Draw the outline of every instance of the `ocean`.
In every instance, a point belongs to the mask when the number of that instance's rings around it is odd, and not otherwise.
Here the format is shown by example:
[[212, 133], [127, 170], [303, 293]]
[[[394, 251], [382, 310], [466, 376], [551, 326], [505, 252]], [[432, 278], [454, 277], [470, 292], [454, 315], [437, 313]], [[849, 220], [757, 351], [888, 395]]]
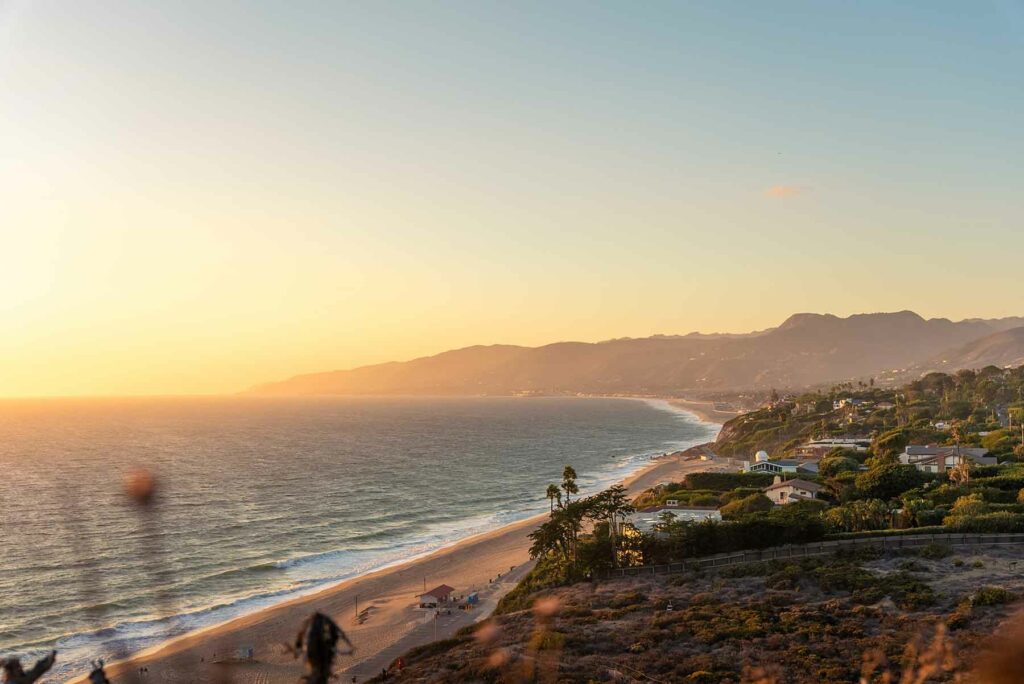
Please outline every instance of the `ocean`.
[[[90, 659], [122, 657], [188, 631], [215, 624], [337, 581], [422, 555], [464, 538], [547, 510], [546, 484], [559, 481], [564, 464], [576, 467], [583, 492], [600, 490], [648, 463], [650, 456], [712, 439], [718, 427], [661, 402], [623, 399], [559, 398], [230, 398], [26, 400], [0, 402], [0, 550], [0, 655], [36, 656], [56, 647], [60, 653], [55, 675], [80, 673]], [[157, 496], [152, 507], [141, 511], [123, 492], [124, 477], [141, 466], [157, 475]]]

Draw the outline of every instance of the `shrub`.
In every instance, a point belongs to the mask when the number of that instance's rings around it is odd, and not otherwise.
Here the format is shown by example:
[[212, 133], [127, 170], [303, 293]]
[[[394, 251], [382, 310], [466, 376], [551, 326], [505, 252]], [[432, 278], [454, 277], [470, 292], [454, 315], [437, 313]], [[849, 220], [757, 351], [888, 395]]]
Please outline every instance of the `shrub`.
[[972, 595], [971, 600], [972, 605], [979, 606], [988, 606], [999, 605], [1011, 602], [1017, 598], [1015, 594], [1002, 587], [986, 585], [980, 588]]
[[816, 507], [806, 507], [801, 504], [790, 504], [780, 509], [761, 514], [751, 514], [734, 521], [719, 522], [710, 520], [701, 522], [681, 521], [671, 524], [664, 535], [645, 535], [643, 539], [644, 563], [662, 563], [725, 552], [764, 548], [786, 544], [796, 544], [821, 540], [824, 535], [824, 527]]
[[768, 497], [761, 493], [757, 493], [731, 502], [725, 505], [720, 511], [724, 519], [734, 519], [747, 514], [771, 511], [775, 506]]
[[984, 514], [988, 512], [988, 507], [981, 495], [977, 493], [959, 497], [954, 504], [950, 512], [950, 516], [976, 516]]
[[719, 498], [711, 494], [703, 494], [695, 496], [690, 499], [690, 505], [699, 506], [719, 506]]
[[787, 564], [778, 571], [769, 576], [765, 581], [766, 588], [779, 590], [792, 589], [797, 588], [802, 573], [800, 567], [795, 564]]
[[446, 652], [469, 641], [471, 637], [454, 637], [433, 642], [410, 649], [404, 656], [406, 660], [411, 661], [419, 659], [423, 659]]
[[826, 524], [833, 530], [843, 532], [853, 532], [871, 530], [884, 529], [889, 527], [889, 507], [884, 501], [871, 499], [854, 501], [842, 506], [838, 506], [823, 513], [823, 518]]
[[973, 607], [971, 599], [969, 598], [960, 602], [955, 610], [950, 615], [947, 619], [947, 624], [950, 629], [958, 629], [968, 626], [973, 613]]
[[868, 588], [874, 585], [875, 577], [871, 572], [851, 563], [843, 562], [827, 565], [817, 569], [814, 574], [823, 591], [846, 591], [851, 592]]
[[1017, 491], [1024, 487], [1024, 473], [1019, 470], [1014, 470], [1011, 472], [993, 477], [984, 479], [985, 486], [994, 487], [1000, 489]]
[[646, 595], [640, 592], [634, 592], [619, 593], [609, 601], [608, 606], [612, 608], [625, 608], [639, 605], [647, 601]]
[[941, 559], [950, 556], [953, 552], [951, 547], [946, 544], [937, 542], [933, 542], [921, 548], [918, 554], [920, 557], [928, 559]]
[[565, 644], [565, 635], [559, 632], [548, 630], [538, 630], [531, 638], [529, 644], [530, 649], [536, 651], [558, 651], [562, 650]]
[[909, 528], [905, 529], [868, 531], [827, 535], [827, 539], [833, 540], [844, 539], [855, 539], [890, 536], [901, 536], [949, 532], [949, 529], [941, 526], [927, 526], [929, 527]]
[[973, 517], [969, 516], [953, 517], [946, 517], [947, 527], [950, 531], [960, 532], [992, 533], [1005, 532], [1019, 532], [1024, 531], [1024, 515], [1006, 512], [996, 512]]
[[904, 571], [899, 571], [880, 579], [880, 586], [884, 587], [899, 607], [905, 610], [916, 610], [930, 606], [935, 603], [935, 594], [930, 586]]
[[495, 614], [503, 614], [527, 609], [532, 606], [535, 592], [560, 585], [565, 582], [565, 573], [559, 561], [551, 556], [545, 556], [540, 558], [536, 564], [524, 578], [507, 594], [500, 600], [495, 610]]
[[920, 511], [917, 515], [918, 526], [922, 527], [941, 526], [947, 512], [946, 509], [939, 509]]
[[888, 500], [896, 497], [904, 492], [920, 485], [924, 479], [923, 475], [913, 466], [890, 463], [884, 463], [858, 475], [856, 479], [856, 486], [859, 497]]
[[819, 475], [822, 477], [830, 478], [835, 476], [842, 472], [857, 472], [859, 469], [859, 462], [853, 458], [840, 455], [835, 457], [831, 455], [821, 460], [819, 464]]

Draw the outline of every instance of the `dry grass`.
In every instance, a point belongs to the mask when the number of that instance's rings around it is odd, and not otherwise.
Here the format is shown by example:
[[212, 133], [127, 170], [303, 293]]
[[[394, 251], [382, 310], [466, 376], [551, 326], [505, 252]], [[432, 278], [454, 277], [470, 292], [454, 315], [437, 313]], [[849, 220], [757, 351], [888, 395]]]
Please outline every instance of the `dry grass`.
[[[629, 682], [802, 683], [851, 682], [905, 684], [1021, 681], [998, 673], [1021, 673], [1020, 646], [979, 658], [999, 624], [1013, 611], [1013, 604], [977, 605], [970, 600], [981, 583], [992, 581], [1020, 596], [1024, 581], [1009, 576], [1013, 551], [995, 550], [971, 558], [982, 561], [985, 569], [954, 565], [952, 557], [918, 558], [911, 566], [904, 557], [830, 559], [816, 563], [766, 563], [728, 577], [690, 575], [578, 585], [537, 593], [535, 608], [491, 619], [475, 636], [468, 634], [428, 657], [408, 659], [402, 681], [515, 683], [524, 682]], [[956, 629], [946, 624], [956, 618]]]

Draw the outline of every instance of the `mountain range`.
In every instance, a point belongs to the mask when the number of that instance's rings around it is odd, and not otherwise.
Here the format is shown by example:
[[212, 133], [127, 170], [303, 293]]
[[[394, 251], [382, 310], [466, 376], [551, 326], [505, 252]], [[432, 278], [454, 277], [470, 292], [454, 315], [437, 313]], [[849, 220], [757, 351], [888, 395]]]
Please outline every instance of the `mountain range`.
[[766, 388], [795, 389], [828, 383], [862, 379], [896, 371], [903, 374], [991, 365], [1004, 366], [1024, 363], [1024, 317], [967, 320], [925, 319], [910, 310], [892, 313], [858, 314], [843, 318], [828, 314], [797, 313], [775, 328], [744, 334], [698, 334], [618, 339], [594, 343], [562, 342], [536, 347], [506, 345], [474, 346], [403, 362], [394, 362], [304, 375], [256, 386], [249, 393], [280, 395], [504, 395], [520, 393], [626, 393], [677, 394]]

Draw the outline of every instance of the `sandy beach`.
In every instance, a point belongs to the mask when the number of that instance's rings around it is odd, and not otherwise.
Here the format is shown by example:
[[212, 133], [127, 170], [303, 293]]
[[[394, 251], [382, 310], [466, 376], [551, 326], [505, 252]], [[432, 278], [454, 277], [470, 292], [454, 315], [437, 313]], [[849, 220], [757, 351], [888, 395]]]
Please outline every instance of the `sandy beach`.
[[[232, 682], [258, 684], [295, 682], [302, 671], [301, 663], [292, 656], [285, 644], [293, 643], [300, 626], [313, 610], [325, 612], [337, 621], [355, 645], [355, 654], [339, 658], [335, 671], [344, 674], [340, 681], [363, 681], [402, 650], [433, 638], [435, 628], [439, 639], [463, 625], [484, 618], [529, 568], [529, 535], [542, 515], [469, 538], [419, 559], [370, 573], [204, 630], [185, 635], [106, 668], [112, 682], [162, 681], [167, 682]], [[480, 608], [467, 614], [446, 618], [439, 626], [431, 624], [432, 613], [417, 607], [417, 595], [440, 584], [450, 584], [460, 596], [479, 589], [482, 601]], [[681, 479], [685, 474], [707, 467], [707, 463], [668, 458], [655, 461], [623, 482], [633, 495], [658, 483]], [[252, 660], [238, 658], [252, 648]], [[84, 676], [71, 681], [85, 681]]]
[[725, 411], [714, 408], [714, 402], [671, 397], [665, 400], [671, 405], [685, 410], [697, 415], [702, 421], [717, 423], [723, 423], [741, 414], [741, 411]]

